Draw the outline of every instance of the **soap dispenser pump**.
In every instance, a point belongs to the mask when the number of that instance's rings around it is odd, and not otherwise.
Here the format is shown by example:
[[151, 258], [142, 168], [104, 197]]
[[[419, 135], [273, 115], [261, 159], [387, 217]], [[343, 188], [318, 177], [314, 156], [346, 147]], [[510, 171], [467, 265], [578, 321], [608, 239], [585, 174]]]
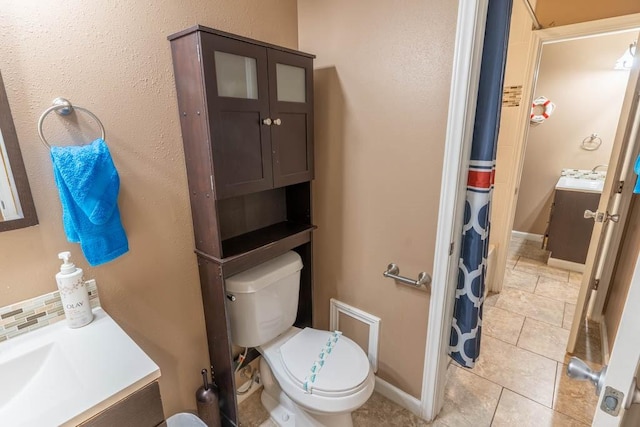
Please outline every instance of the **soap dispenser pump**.
[[70, 260], [71, 254], [67, 251], [58, 254], [58, 258], [64, 261], [59, 272], [55, 276], [59, 291], [61, 300], [68, 326], [71, 328], [78, 328], [87, 325], [93, 320], [93, 316], [90, 305], [88, 292], [83, 277], [83, 270], [75, 266]]

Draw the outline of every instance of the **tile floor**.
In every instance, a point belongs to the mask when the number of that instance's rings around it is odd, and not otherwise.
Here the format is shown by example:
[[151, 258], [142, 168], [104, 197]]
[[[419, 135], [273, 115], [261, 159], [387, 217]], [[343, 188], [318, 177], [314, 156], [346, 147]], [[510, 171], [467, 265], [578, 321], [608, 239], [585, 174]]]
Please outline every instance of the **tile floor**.
[[[452, 427], [442, 423], [436, 422], [432, 424], [427, 423], [414, 415], [407, 410], [390, 401], [379, 394], [374, 392], [370, 399], [352, 415], [354, 427], [378, 427], [376, 426], [419, 427], [433, 426]], [[240, 427], [278, 427], [270, 418], [260, 401], [260, 395], [261, 391], [255, 393], [245, 400], [239, 407]]]
[[[444, 407], [435, 421], [429, 424], [377, 393], [373, 394], [367, 403], [353, 414], [354, 426], [405, 426], [478, 427], [501, 426], [536, 427], [585, 426], [590, 425], [597, 401], [593, 386], [589, 383], [571, 380], [564, 374], [569, 358], [565, 352], [581, 278], [581, 274], [546, 266], [545, 261], [548, 254], [538, 248], [538, 244], [531, 241], [512, 239], [503, 290], [500, 294], [489, 295], [485, 302], [481, 356], [474, 369], [465, 369], [454, 363], [449, 365]], [[585, 323], [579, 336], [576, 354], [596, 369], [602, 366], [598, 324]], [[260, 402], [259, 393], [256, 393], [239, 406], [241, 427], [275, 427]]]
[[[487, 297], [484, 310], [482, 347], [480, 359], [474, 369], [463, 371], [477, 377], [476, 386], [484, 391], [482, 395], [484, 406], [475, 410], [478, 414], [489, 405], [493, 410], [491, 420], [474, 424], [489, 426], [590, 426], [597, 401], [592, 385], [571, 380], [565, 375], [566, 365], [570, 358], [565, 351], [581, 280], [581, 274], [551, 267], [545, 264], [548, 253], [539, 249], [539, 243], [514, 238], [511, 243], [502, 293]], [[595, 368], [602, 366], [598, 325], [586, 323], [579, 336], [576, 355], [586, 360]], [[449, 426], [469, 424], [448, 423], [447, 414], [440, 414], [439, 419]], [[451, 376], [446, 388], [456, 387], [456, 376]], [[501, 389], [497, 399], [494, 394], [495, 385]], [[453, 363], [449, 369], [464, 370]]]

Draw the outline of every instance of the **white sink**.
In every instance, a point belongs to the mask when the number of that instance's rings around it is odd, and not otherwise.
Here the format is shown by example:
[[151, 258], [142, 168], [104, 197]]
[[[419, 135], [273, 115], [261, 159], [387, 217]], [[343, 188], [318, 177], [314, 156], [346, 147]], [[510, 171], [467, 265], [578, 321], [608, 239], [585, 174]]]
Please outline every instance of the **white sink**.
[[603, 189], [604, 184], [604, 180], [598, 180], [578, 178], [571, 177], [565, 176], [561, 176], [557, 183], [555, 188], [560, 190], [579, 191], [586, 192], [601, 193]]
[[58, 345], [54, 343], [49, 343], [33, 348], [25, 348], [14, 351], [10, 355], [0, 354], [0, 376], [1, 380], [0, 395], [0, 418], [5, 419], [4, 417], [11, 414], [23, 413], [28, 414], [33, 411], [34, 401], [33, 396], [42, 396], [43, 391], [47, 395], [47, 399], [36, 399], [39, 411], [43, 405], [50, 406], [64, 404], [66, 394], [64, 390], [71, 390], [75, 388], [82, 388], [82, 384]]
[[160, 372], [158, 367], [100, 307], [94, 310], [94, 322], [80, 329], [69, 329], [64, 320], [54, 324], [0, 343], [0, 424], [10, 426], [43, 426], [77, 425], [141, 387], [159, 378]]

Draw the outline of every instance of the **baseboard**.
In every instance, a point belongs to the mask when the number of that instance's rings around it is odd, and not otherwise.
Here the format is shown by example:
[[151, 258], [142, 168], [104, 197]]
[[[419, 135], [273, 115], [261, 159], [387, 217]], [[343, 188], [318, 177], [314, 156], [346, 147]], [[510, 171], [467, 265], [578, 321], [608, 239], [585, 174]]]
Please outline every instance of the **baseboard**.
[[559, 268], [576, 272], [583, 273], [585, 268], [584, 264], [568, 261], [560, 259], [554, 258], [550, 256], [547, 261], [547, 265], [555, 268]]
[[421, 418], [421, 401], [387, 382], [384, 380], [376, 376], [375, 379], [375, 391], [379, 393], [383, 396], [411, 412]]
[[512, 229], [511, 236], [513, 238], [519, 238], [527, 240], [530, 240], [538, 242], [542, 242], [543, 240], [543, 235], [524, 232], [513, 230]]
[[600, 323], [601, 343], [602, 351], [602, 355], [603, 365], [608, 365], [610, 356], [609, 347], [609, 342], [607, 330], [605, 321], [604, 316]]

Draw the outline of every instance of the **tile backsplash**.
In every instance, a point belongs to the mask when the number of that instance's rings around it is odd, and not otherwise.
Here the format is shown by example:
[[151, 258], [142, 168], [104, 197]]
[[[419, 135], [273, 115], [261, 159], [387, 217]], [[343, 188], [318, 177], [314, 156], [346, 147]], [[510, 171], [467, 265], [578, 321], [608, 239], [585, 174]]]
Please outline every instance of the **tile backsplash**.
[[503, 89], [503, 98], [502, 103], [504, 107], [518, 107], [521, 103], [523, 87], [521, 84], [517, 86], [505, 86]]
[[[0, 308], [0, 342], [28, 332], [33, 330], [59, 321], [65, 319], [65, 317], [60, 298], [59, 291], [54, 291], [37, 297], [14, 304]], [[91, 307], [94, 308], [100, 305], [96, 283], [93, 279], [85, 282], [88, 290]]]
[[604, 181], [606, 178], [607, 171], [579, 170], [581, 169], [562, 169], [561, 176], [565, 176], [578, 179], [597, 180]]

